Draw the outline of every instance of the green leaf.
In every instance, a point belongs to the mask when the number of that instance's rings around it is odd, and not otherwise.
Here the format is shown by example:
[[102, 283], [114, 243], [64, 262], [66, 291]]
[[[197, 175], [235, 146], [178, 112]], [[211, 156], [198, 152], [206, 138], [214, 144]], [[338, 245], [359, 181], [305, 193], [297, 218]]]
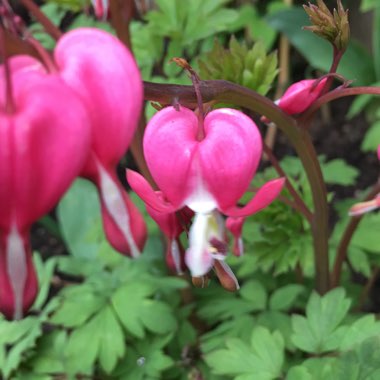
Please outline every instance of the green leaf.
[[251, 337], [251, 341], [249, 345], [238, 339], [234, 338], [227, 338], [226, 343], [227, 348], [210, 353], [205, 356], [205, 361], [212, 369], [215, 374], [235, 376], [238, 379], [248, 379], [253, 377], [258, 380], [269, 380], [278, 378], [281, 374], [284, 357], [284, 342], [280, 333], [276, 332], [272, 334], [266, 328], [258, 327], [254, 329]]
[[290, 284], [276, 290], [272, 295], [269, 301], [269, 308], [272, 310], [286, 311], [290, 309], [294, 304], [298, 297], [305, 291], [305, 287], [301, 285], [297, 284]]
[[369, 255], [365, 253], [362, 249], [356, 247], [351, 244], [351, 245], [348, 250], [348, 258], [354, 270], [362, 274], [368, 278], [370, 277], [371, 273], [371, 264], [369, 259]]
[[218, 40], [215, 40], [213, 49], [209, 52], [205, 54], [205, 59], [199, 60], [200, 76], [204, 79], [224, 79], [250, 88], [264, 95], [269, 91], [271, 85], [277, 74], [277, 56], [273, 53], [267, 55], [264, 45], [260, 42], [255, 43], [251, 49], [248, 49], [245, 43], [240, 43], [233, 36], [229, 43], [229, 49], [224, 49]]
[[35, 345], [36, 339], [42, 335], [41, 321], [35, 317], [28, 317], [23, 320], [9, 322], [4, 320], [0, 321], [0, 372], [6, 378], [17, 368], [23, 360], [25, 356]]
[[47, 300], [49, 294], [51, 282], [55, 269], [57, 262], [56, 258], [53, 257], [43, 262], [40, 254], [36, 253], [33, 256], [33, 260], [37, 272], [39, 285], [39, 291], [36, 299], [31, 309], [37, 310], [41, 309]]
[[[302, 31], [302, 27], [310, 24], [306, 14], [301, 8], [294, 8], [290, 10], [281, 11], [272, 15], [267, 18], [270, 25], [276, 30], [284, 33], [291, 43], [308, 61], [314, 68], [328, 72], [332, 62], [332, 48], [328, 42], [320, 38], [308, 31]], [[355, 85], [366, 85], [375, 82], [375, 74], [372, 59], [368, 52], [358, 43], [353, 40], [351, 40], [347, 49], [339, 65], [338, 73], [349, 79], [356, 79]]]
[[[94, 262], [94, 266], [102, 267], [102, 263], [108, 265], [118, 263], [124, 259], [108, 244], [103, 230], [99, 199], [96, 187], [89, 181], [82, 179], [77, 179], [63, 197], [60, 202], [57, 208], [57, 214], [60, 227], [63, 237], [70, 252], [74, 257], [80, 260], [86, 260]], [[77, 270], [81, 271], [81, 266]]]
[[264, 287], [260, 282], [252, 280], [247, 282], [242, 286], [240, 290], [240, 294], [241, 298], [246, 300], [250, 302], [251, 307], [251, 311], [258, 311], [266, 309], [267, 299], [267, 293]]
[[174, 362], [170, 357], [164, 354], [163, 349], [171, 338], [171, 336], [168, 337], [156, 338], [148, 337], [143, 340], [135, 341], [133, 346], [128, 347], [128, 353], [122, 360], [112, 374], [116, 378], [122, 380], [152, 380], [165, 378], [161, 376], [161, 372], [173, 366]]
[[337, 380], [337, 373], [336, 369], [338, 360], [335, 358], [313, 358], [307, 360], [302, 363], [302, 367], [306, 368], [311, 377], [312, 380]]
[[370, 127], [365, 134], [364, 138], [361, 145], [361, 149], [365, 152], [373, 151], [374, 152], [376, 151], [378, 146], [380, 143], [380, 119], [370, 126]]
[[379, 336], [380, 328], [380, 322], [376, 320], [374, 315], [365, 315], [354, 322], [347, 330], [343, 338], [340, 343], [339, 348], [342, 351], [346, 351], [361, 343], [368, 338], [375, 337]]
[[103, 307], [106, 301], [105, 298], [93, 293], [93, 290], [87, 285], [82, 285], [65, 289], [66, 291], [62, 294], [63, 297], [61, 305], [56, 311], [52, 317], [50, 322], [61, 325], [69, 328], [81, 326], [91, 317]]
[[260, 314], [257, 318], [257, 324], [267, 328], [272, 332], [275, 331], [279, 331], [283, 336], [286, 348], [291, 351], [295, 351], [295, 347], [291, 339], [292, 331], [292, 327], [291, 320], [290, 316], [284, 313], [277, 311], [267, 311]]
[[223, 348], [225, 344], [226, 337], [231, 336], [238, 338], [248, 344], [249, 342], [250, 336], [246, 331], [252, 331], [255, 325], [255, 320], [252, 316], [248, 315], [242, 315], [231, 320], [223, 322], [213, 329], [205, 334], [202, 335], [201, 340], [201, 348], [203, 353], [208, 353], [217, 349]]
[[323, 175], [326, 183], [332, 184], [343, 185], [345, 186], [354, 184], [356, 179], [359, 174], [359, 170], [354, 167], [349, 165], [342, 159], [335, 159], [323, 164], [322, 169]]
[[101, 335], [98, 355], [100, 364], [103, 369], [106, 373], [110, 373], [116, 365], [119, 358], [120, 358], [124, 355], [125, 349], [124, 335], [121, 327], [111, 307], [106, 307], [96, 316], [97, 320], [97, 329], [96, 333]]
[[321, 354], [319, 353], [328, 352], [338, 348], [347, 328], [340, 325], [347, 313], [350, 306], [350, 301], [345, 296], [345, 292], [343, 288], [338, 288], [331, 291], [322, 297], [313, 291], [306, 308], [306, 317], [298, 315], [292, 316], [292, 323], [294, 333], [292, 337], [293, 343], [300, 349], [307, 352]]
[[313, 380], [313, 378], [306, 367], [300, 365], [298, 366], [292, 367], [287, 374], [286, 380]]
[[68, 342], [65, 348], [64, 354], [70, 363], [70, 367], [78, 371], [87, 370], [91, 369], [98, 355], [101, 343], [101, 335], [97, 333], [98, 324], [98, 320], [94, 317], [86, 323], [72, 332], [68, 340]]
[[140, 311], [140, 317], [142, 322], [147, 329], [156, 334], [166, 334], [175, 331], [177, 326], [176, 320], [173, 315], [172, 311], [168, 305], [162, 302], [155, 300], [146, 300], [143, 305]]
[[380, 214], [373, 213], [371, 214], [367, 214], [361, 221], [358, 226], [352, 239], [351, 244], [356, 247], [375, 254], [380, 254], [379, 241], [380, 218]]
[[362, 12], [366, 12], [379, 7], [380, 5], [378, 1], [376, 0], [363, 0], [361, 1], [360, 10]]
[[339, 376], [334, 377], [334, 380], [376, 380], [380, 378], [380, 338], [378, 335], [365, 340], [353, 350], [348, 351], [342, 356], [341, 360], [337, 362], [338, 365], [336, 369]]

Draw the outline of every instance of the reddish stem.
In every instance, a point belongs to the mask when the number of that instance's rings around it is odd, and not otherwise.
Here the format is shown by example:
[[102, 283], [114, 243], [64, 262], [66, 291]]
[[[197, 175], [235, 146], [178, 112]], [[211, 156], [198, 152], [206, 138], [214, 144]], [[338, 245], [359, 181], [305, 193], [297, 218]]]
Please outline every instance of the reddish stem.
[[11, 71], [9, 66], [8, 55], [6, 49], [5, 39], [4, 32], [3, 28], [0, 27], [0, 50], [3, 57], [3, 62], [5, 78], [5, 112], [8, 114], [13, 114], [16, 109], [14, 101], [12, 84]]
[[281, 167], [278, 161], [271, 150], [265, 143], [262, 148], [269, 159], [271, 161], [272, 165], [280, 176], [286, 178], [285, 185], [294, 200], [294, 203], [298, 206], [296, 207], [305, 217], [309, 223], [312, 223], [313, 214], [308, 208], [300, 196], [287, 177], [286, 173], [284, 171]]
[[[345, 230], [339, 244], [337, 254], [335, 261], [331, 278], [332, 287], [336, 287], [339, 285], [340, 279], [343, 263], [347, 256], [347, 250], [353, 236], [361, 220], [364, 215], [359, 215], [361, 216], [352, 217]], [[380, 180], [372, 189], [363, 201], [367, 201], [374, 198], [380, 191]]]
[[38, 53], [40, 59], [43, 63], [48, 71], [48, 72], [52, 73], [56, 73], [59, 71], [58, 70], [51, 56], [37, 40], [32, 37], [28, 37], [27, 40], [33, 47]]
[[39, 23], [43, 26], [45, 30], [50, 36], [56, 40], [58, 40], [62, 35], [62, 33], [52, 22], [39, 8], [32, 0], [21, 0], [22, 3], [29, 11]]

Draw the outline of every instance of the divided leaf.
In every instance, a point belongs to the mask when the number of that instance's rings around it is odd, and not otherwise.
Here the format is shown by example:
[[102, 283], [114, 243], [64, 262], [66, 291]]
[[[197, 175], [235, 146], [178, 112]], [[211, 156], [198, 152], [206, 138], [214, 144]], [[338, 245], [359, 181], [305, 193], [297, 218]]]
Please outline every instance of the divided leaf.
[[346, 326], [340, 326], [348, 311], [350, 306], [350, 300], [345, 297], [345, 292], [343, 288], [338, 288], [331, 291], [322, 297], [313, 291], [306, 308], [306, 317], [298, 315], [292, 316], [292, 324], [294, 333], [292, 337], [293, 343], [300, 349], [307, 352], [319, 354], [324, 352], [328, 352], [338, 348], [347, 330]]
[[234, 379], [249, 379], [254, 377], [257, 380], [266, 380], [277, 379], [281, 374], [284, 358], [284, 341], [282, 335], [278, 332], [271, 333], [266, 328], [258, 327], [253, 330], [250, 345], [236, 338], [228, 338], [226, 341], [227, 348], [212, 352], [205, 356], [205, 361], [212, 369], [213, 373], [223, 375], [233, 376]]

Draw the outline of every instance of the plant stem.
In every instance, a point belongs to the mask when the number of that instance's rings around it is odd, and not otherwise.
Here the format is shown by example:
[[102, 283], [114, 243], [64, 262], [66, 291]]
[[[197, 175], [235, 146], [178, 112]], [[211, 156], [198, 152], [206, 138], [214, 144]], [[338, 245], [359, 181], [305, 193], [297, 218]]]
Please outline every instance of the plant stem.
[[58, 40], [62, 35], [62, 33], [52, 22], [39, 8], [32, 0], [21, 0], [21, 2], [29, 11], [39, 23], [43, 26], [45, 30], [53, 39]]
[[5, 112], [8, 114], [13, 114], [16, 110], [15, 104], [14, 102], [12, 82], [11, 72], [8, 59], [8, 53], [6, 49], [6, 45], [5, 40], [4, 31], [2, 27], [0, 27], [0, 55], [2, 59], [4, 68], [5, 84]]
[[[279, 59], [279, 71], [277, 85], [274, 99], [279, 99], [282, 95], [287, 84], [289, 80], [289, 68], [290, 50], [290, 46], [289, 41], [286, 36], [282, 34], [280, 37], [278, 53]], [[273, 122], [267, 130], [264, 141], [267, 146], [272, 150], [274, 145], [277, 131], [277, 127]], [[284, 4], [290, 7], [294, 0], [283, 0]]]
[[[343, 234], [338, 247], [337, 254], [334, 265], [332, 273], [331, 281], [332, 287], [336, 287], [339, 285], [340, 279], [343, 263], [347, 256], [347, 250], [353, 236], [361, 220], [364, 215], [359, 215], [361, 216], [352, 217], [349, 222]], [[380, 181], [378, 181], [373, 187], [370, 192], [363, 201], [367, 201], [373, 199], [380, 191]]]
[[278, 161], [274, 155], [271, 149], [265, 144], [263, 146], [264, 153], [266, 154], [272, 165], [280, 176], [286, 178], [285, 185], [289, 192], [293, 198], [294, 202], [297, 206], [297, 208], [305, 217], [311, 224], [313, 215], [304, 202], [300, 196], [287, 177], [286, 173], [284, 171], [281, 167]]
[[370, 292], [378, 277], [380, 273], [380, 268], [376, 267], [373, 271], [361, 293], [359, 299], [357, 309], [358, 312], [362, 311], [365, 302], [368, 297]]
[[[311, 188], [314, 206], [314, 212], [311, 225], [313, 240], [316, 271], [316, 288], [319, 293], [324, 294], [329, 290], [328, 245], [328, 209], [325, 185], [317, 155], [308, 132], [300, 128], [294, 119], [284, 113], [270, 100], [244, 87], [225, 81], [201, 81], [200, 86], [204, 103], [213, 100], [223, 103], [232, 103], [251, 110], [265, 116], [276, 124], [286, 135], [297, 152], [306, 172]], [[188, 86], [157, 84], [145, 82], [145, 99], [170, 104], [172, 98], [178, 98], [181, 103], [192, 106], [196, 105], [196, 99], [192, 87]]]

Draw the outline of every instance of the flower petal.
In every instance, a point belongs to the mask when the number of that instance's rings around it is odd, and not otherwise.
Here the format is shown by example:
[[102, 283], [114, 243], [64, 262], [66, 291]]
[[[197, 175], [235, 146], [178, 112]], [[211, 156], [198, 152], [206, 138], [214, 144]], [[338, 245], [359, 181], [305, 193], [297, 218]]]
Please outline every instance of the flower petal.
[[126, 174], [127, 180], [130, 186], [143, 201], [152, 208], [159, 212], [166, 213], [171, 213], [176, 211], [176, 208], [171, 204], [164, 201], [152, 188], [145, 178], [137, 172], [127, 169]]
[[266, 207], [275, 200], [275, 199], [280, 193], [282, 189], [285, 182], [285, 178], [279, 178], [270, 181], [263, 185], [258, 191], [253, 198], [248, 204], [241, 208], [235, 206], [222, 210], [223, 213], [229, 216], [234, 217], [242, 217], [254, 214], [255, 213]]

